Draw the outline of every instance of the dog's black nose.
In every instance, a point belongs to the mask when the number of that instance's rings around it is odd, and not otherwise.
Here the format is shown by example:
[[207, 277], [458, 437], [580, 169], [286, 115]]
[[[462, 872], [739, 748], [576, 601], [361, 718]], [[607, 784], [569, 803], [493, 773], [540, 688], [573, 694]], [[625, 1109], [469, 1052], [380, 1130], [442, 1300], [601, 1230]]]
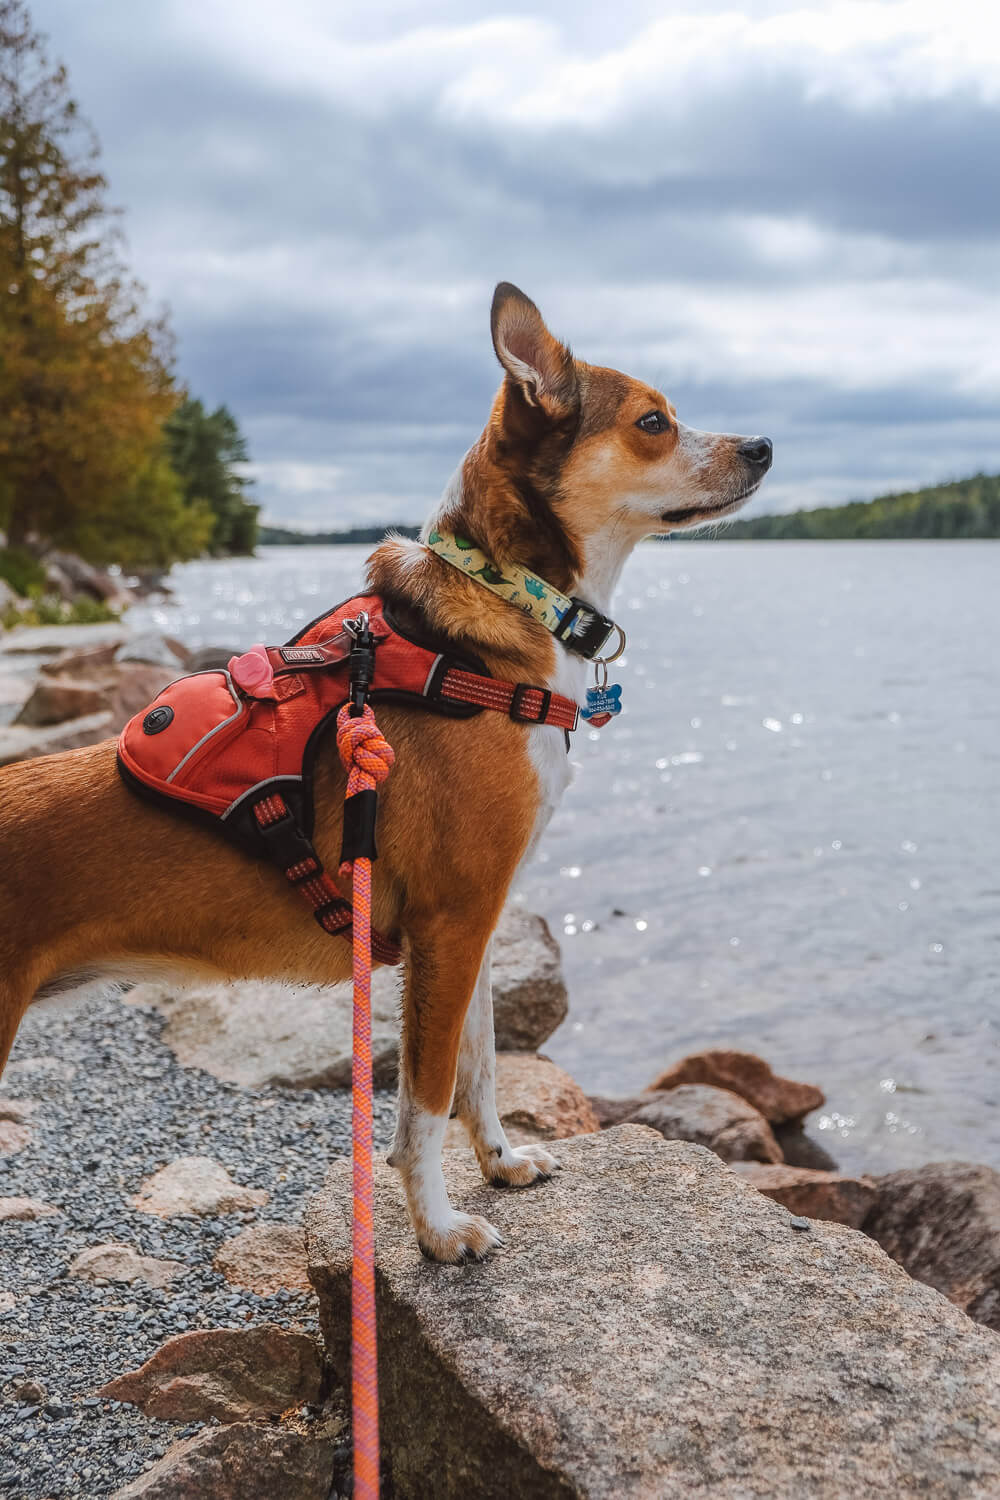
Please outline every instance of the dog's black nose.
[[755, 467], [766, 470], [771, 466], [773, 451], [773, 445], [769, 438], [761, 436], [755, 436], [742, 443], [739, 450], [742, 457]]

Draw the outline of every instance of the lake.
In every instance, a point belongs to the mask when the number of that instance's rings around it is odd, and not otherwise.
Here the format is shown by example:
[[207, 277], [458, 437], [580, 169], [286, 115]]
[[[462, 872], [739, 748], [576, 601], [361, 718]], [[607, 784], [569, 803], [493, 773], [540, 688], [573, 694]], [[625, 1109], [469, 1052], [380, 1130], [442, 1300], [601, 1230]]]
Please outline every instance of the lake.
[[[641, 547], [627, 567], [614, 607], [630, 641], [615, 677], [623, 686], [624, 713], [604, 729], [574, 736], [575, 780], [521, 884], [518, 898], [545, 915], [563, 946], [571, 1015], [544, 1049], [592, 1092], [621, 1093], [645, 1086], [668, 1062], [707, 1046], [759, 1051], [778, 1070], [823, 1086], [828, 1102], [811, 1126], [843, 1165], [878, 1170], [956, 1156], [1000, 1165], [997, 1065], [1000, 1042], [1000, 699], [997, 667], [1000, 543], [836, 543], [676, 542]], [[193, 563], [174, 570], [172, 603], [134, 611], [191, 643], [244, 647], [259, 638], [273, 643], [359, 587], [366, 547], [264, 548], [256, 559]]]

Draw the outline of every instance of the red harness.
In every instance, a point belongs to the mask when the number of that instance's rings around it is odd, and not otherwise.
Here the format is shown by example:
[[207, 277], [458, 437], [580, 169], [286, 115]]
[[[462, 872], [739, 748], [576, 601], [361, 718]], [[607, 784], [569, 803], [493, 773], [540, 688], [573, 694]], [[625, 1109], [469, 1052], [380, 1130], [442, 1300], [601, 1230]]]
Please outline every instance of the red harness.
[[[256, 647], [229, 662], [229, 669], [203, 672], [175, 680], [123, 728], [118, 747], [118, 768], [126, 784], [138, 793], [192, 816], [230, 838], [245, 850], [278, 866], [305, 899], [325, 931], [351, 939], [353, 910], [322, 865], [311, 842], [314, 818], [312, 772], [321, 738], [348, 697], [348, 660], [354, 639], [348, 625], [364, 611], [376, 644], [370, 701], [400, 703], [463, 719], [489, 709], [508, 714], [516, 723], [552, 725], [568, 732], [576, 727], [579, 709], [573, 701], [536, 686], [494, 680], [478, 658], [456, 654], [403, 632], [388, 603], [376, 594], [351, 599], [315, 620], [283, 647]], [[383, 963], [399, 962], [399, 944], [373, 932], [373, 953]]]

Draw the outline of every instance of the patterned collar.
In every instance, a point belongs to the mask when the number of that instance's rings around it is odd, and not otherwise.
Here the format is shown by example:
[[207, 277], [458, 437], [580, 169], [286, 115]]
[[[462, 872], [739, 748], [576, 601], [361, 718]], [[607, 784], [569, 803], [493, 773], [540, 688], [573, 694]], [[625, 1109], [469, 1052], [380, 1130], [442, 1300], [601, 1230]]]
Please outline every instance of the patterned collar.
[[483, 552], [466, 539], [436, 528], [431, 530], [427, 543], [430, 549], [459, 570], [540, 623], [553, 634], [567, 650], [588, 659], [597, 659], [614, 631], [619, 632], [620, 640], [616, 656], [624, 649], [625, 634], [618, 625], [591, 605], [574, 596], [567, 596], [534, 574], [511, 562], [504, 563], [501, 569]]

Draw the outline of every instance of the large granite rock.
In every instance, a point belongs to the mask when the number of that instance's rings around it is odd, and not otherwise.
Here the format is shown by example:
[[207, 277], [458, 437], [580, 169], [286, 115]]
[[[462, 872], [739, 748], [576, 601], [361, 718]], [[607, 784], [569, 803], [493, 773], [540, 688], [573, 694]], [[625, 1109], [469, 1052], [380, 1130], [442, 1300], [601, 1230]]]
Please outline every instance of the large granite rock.
[[750, 1160], [774, 1163], [782, 1161], [781, 1152], [766, 1119], [746, 1101], [730, 1091], [705, 1085], [687, 1084], [654, 1094], [629, 1118], [635, 1122], [650, 1126], [668, 1139], [689, 1141], [707, 1147], [726, 1161]]
[[[168, 1018], [161, 1037], [183, 1065], [201, 1068], [220, 1079], [246, 1087], [274, 1085], [296, 1088], [350, 1088], [352, 1063], [352, 1026], [351, 985], [343, 984], [322, 988], [286, 987], [271, 983], [248, 982], [237, 985], [204, 985], [180, 992], [158, 984], [140, 984], [127, 995], [128, 1003], [153, 1006]], [[390, 1087], [397, 1077], [399, 970], [383, 968], [375, 971], [372, 981], [372, 1045], [375, 1086]]]
[[560, 949], [544, 919], [517, 906], [508, 906], [503, 912], [494, 935], [491, 968], [496, 1045], [498, 1051], [536, 1051], [564, 1020], [568, 1012], [568, 996], [562, 972]]
[[[799, 1233], [786, 1211], [751, 1189], [709, 1152], [687, 1143], [668, 1143], [646, 1128], [624, 1126], [562, 1143], [562, 1172], [537, 1192], [500, 1194], [483, 1186], [467, 1154], [449, 1156], [445, 1170], [457, 1209], [485, 1214], [501, 1229], [507, 1248], [487, 1261], [458, 1268], [428, 1265], [415, 1247], [397, 1174], [378, 1166], [375, 1205], [383, 1437], [398, 1495], [449, 1500], [552, 1497], [751, 1500], [839, 1500], [873, 1491], [894, 1496], [983, 1497], [1000, 1493], [1000, 1342], [937, 1294], [909, 1278], [871, 1240], [842, 1226], [819, 1224]], [[351, 1168], [339, 1162], [306, 1212], [311, 1274], [320, 1298], [323, 1329], [335, 1368], [345, 1375], [349, 1356]]]
[[653, 1090], [672, 1089], [680, 1085], [703, 1084], [730, 1090], [746, 1100], [773, 1125], [801, 1119], [805, 1114], [822, 1106], [824, 1099], [822, 1091], [813, 1085], [798, 1083], [775, 1074], [768, 1063], [756, 1055], [733, 1050], [711, 1050], [687, 1056], [660, 1075], [649, 1087]]
[[1000, 1331], [1000, 1174], [986, 1166], [949, 1161], [901, 1171], [877, 1179], [877, 1202], [862, 1226], [912, 1276], [938, 1289], [976, 1320]]
[[57, 724], [102, 712], [110, 713], [110, 732], [118, 733], [133, 715], [139, 712], [174, 678], [180, 675], [183, 669], [175, 657], [171, 666], [153, 665], [140, 661], [113, 662], [106, 666], [91, 666], [83, 676], [73, 672], [41, 673], [31, 695], [24, 704], [16, 720], [16, 724], [33, 727]]
[[[221, 1079], [247, 1087], [350, 1087], [352, 1064], [352, 1001], [350, 983], [320, 988], [285, 987], [271, 983], [248, 982], [236, 985], [203, 985], [181, 992], [160, 984], [140, 984], [126, 996], [129, 1003], [156, 1007], [168, 1020], [161, 1037], [185, 1066], [199, 1067]], [[559, 950], [542, 918], [512, 907], [502, 915], [494, 944], [493, 977], [498, 1051], [531, 1051], [553, 1031], [566, 1014], [566, 991], [561, 974]], [[393, 1087], [398, 1071], [400, 970], [383, 968], [374, 972], [372, 987], [372, 1042], [375, 1086]]]
[[[600, 1124], [587, 1096], [571, 1076], [548, 1058], [520, 1052], [497, 1053], [496, 1062], [496, 1101], [498, 1115], [510, 1141], [513, 1145], [562, 1139], [574, 1135], [596, 1131]], [[464, 1127], [457, 1118], [449, 1121], [445, 1142], [448, 1147], [469, 1149]]]

